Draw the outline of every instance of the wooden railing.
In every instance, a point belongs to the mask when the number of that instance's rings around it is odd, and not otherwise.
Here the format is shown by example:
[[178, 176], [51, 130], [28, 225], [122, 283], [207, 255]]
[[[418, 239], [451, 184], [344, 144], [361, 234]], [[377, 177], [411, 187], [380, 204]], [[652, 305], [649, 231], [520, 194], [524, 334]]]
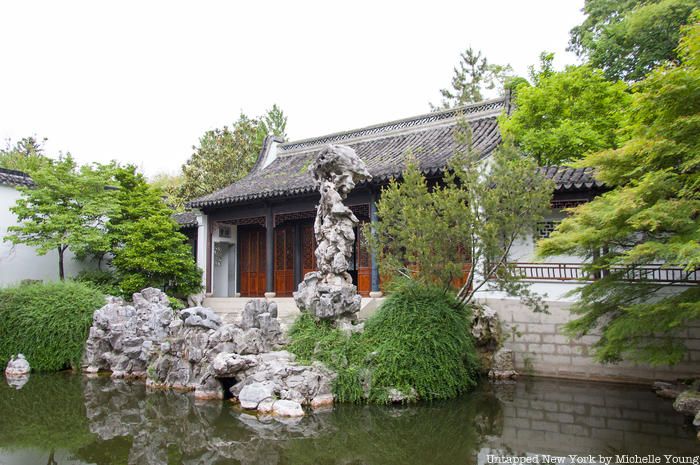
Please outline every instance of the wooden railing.
[[[514, 272], [520, 279], [554, 281], [590, 281], [600, 278], [604, 272], [595, 275], [583, 269], [583, 264], [579, 263], [528, 263], [521, 262], [512, 264]], [[610, 272], [615, 273], [622, 272], [620, 280], [635, 282], [671, 282], [700, 284], [700, 269], [689, 272], [677, 267], [665, 267], [659, 264], [650, 264], [637, 267], [613, 267]]]

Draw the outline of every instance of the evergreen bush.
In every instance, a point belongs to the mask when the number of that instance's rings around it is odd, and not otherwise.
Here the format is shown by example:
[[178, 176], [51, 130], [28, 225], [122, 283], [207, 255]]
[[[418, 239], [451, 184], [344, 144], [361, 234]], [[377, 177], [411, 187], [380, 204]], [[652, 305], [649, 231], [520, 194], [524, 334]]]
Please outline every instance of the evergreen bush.
[[0, 366], [5, 367], [12, 354], [23, 353], [34, 371], [55, 371], [79, 365], [91, 324], [94, 311], [104, 305], [105, 301], [104, 295], [92, 286], [77, 282], [64, 282], [27, 284], [16, 287], [0, 289]]
[[478, 358], [469, 328], [471, 315], [468, 308], [458, 303], [454, 295], [436, 287], [409, 281], [397, 286], [374, 316], [367, 321], [364, 332], [348, 336], [324, 322], [315, 322], [310, 315], [304, 314], [296, 321], [290, 332], [291, 343], [288, 349], [297, 355], [300, 361], [320, 360], [338, 373], [333, 391], [340, 401], [383, 403], [389, 402], [390, 389], [396, 389], [413, 399], [430, 400], [452, 398], [475, 386], [478, 375]]

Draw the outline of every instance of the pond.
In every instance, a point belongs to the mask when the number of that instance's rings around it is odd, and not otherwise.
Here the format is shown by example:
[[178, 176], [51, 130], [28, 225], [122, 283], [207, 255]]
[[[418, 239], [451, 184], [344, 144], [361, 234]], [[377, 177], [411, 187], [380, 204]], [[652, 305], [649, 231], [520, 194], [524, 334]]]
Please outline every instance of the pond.
[[147, 392], [142, 382], [115, 381], [103, 377], [91, 379], [66, 373], [34, 376], [18, 391], [3, 382], [0, 388], [0, 465], [31, 464], [255, 464], [489, 464], [501, 456], [567, 457], [570, 453], [583, 455], [648, 454], [700, 455], [700, 446], [693, 427], [671, 408], [671, 402], [656, 397], [647, 387], [538, 379], [521, 380], [517, 384], [501, 385], [482, 384], [476, 391], [456, 400], [403, 407], [387, 407], [344, 405], [297, 420], [268, 418], [264, 421], [240, 411], [229, 401], [197, 401], [189, 394], [170, 392]]

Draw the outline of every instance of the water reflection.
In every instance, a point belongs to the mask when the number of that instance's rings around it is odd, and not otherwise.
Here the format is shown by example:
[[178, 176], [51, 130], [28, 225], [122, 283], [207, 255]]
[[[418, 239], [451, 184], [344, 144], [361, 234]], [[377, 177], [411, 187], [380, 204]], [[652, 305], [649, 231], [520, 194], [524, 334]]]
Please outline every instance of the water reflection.
[[341, 406], [331, 411], [293, 420], [269, 418], [262, 420], [239, 411], [227, 402], [198, 402], [190, 395], [171, 392], [147, 393], [142, 383], [61, 374], [33, 376], [20, 391], [4, 385], [0, 389], [0, 464], [29, 463], [68, 464], [297, 464], [337, 463], [348, 464], [483, 464], [490, 454], [550, 454], [630, 452], [687, 453], [697, 450], [694, 433], [672, 409], [669, 403], [638, 387], [539, 380], [509, 385], [485, 386], [459, 400], [408, 407]]

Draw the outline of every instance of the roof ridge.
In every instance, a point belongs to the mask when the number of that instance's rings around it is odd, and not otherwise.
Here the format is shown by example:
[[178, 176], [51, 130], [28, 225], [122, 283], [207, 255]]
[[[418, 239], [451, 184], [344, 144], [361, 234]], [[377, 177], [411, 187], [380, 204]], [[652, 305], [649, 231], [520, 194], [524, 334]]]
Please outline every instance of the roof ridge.
[[460, 114], [475, 115], [499, 109], [505, 108], [506, 101], [505, 97], [500, 97], [450, 109], [427, 113], [350, 130], [337, 132], [321, 136], [292, 141], [280, 144], [279, 149], [284, 152], [339, 141], [370, 135], [390, 132], [397, 129], [405, 129], [425, 124], [454, 118]]

